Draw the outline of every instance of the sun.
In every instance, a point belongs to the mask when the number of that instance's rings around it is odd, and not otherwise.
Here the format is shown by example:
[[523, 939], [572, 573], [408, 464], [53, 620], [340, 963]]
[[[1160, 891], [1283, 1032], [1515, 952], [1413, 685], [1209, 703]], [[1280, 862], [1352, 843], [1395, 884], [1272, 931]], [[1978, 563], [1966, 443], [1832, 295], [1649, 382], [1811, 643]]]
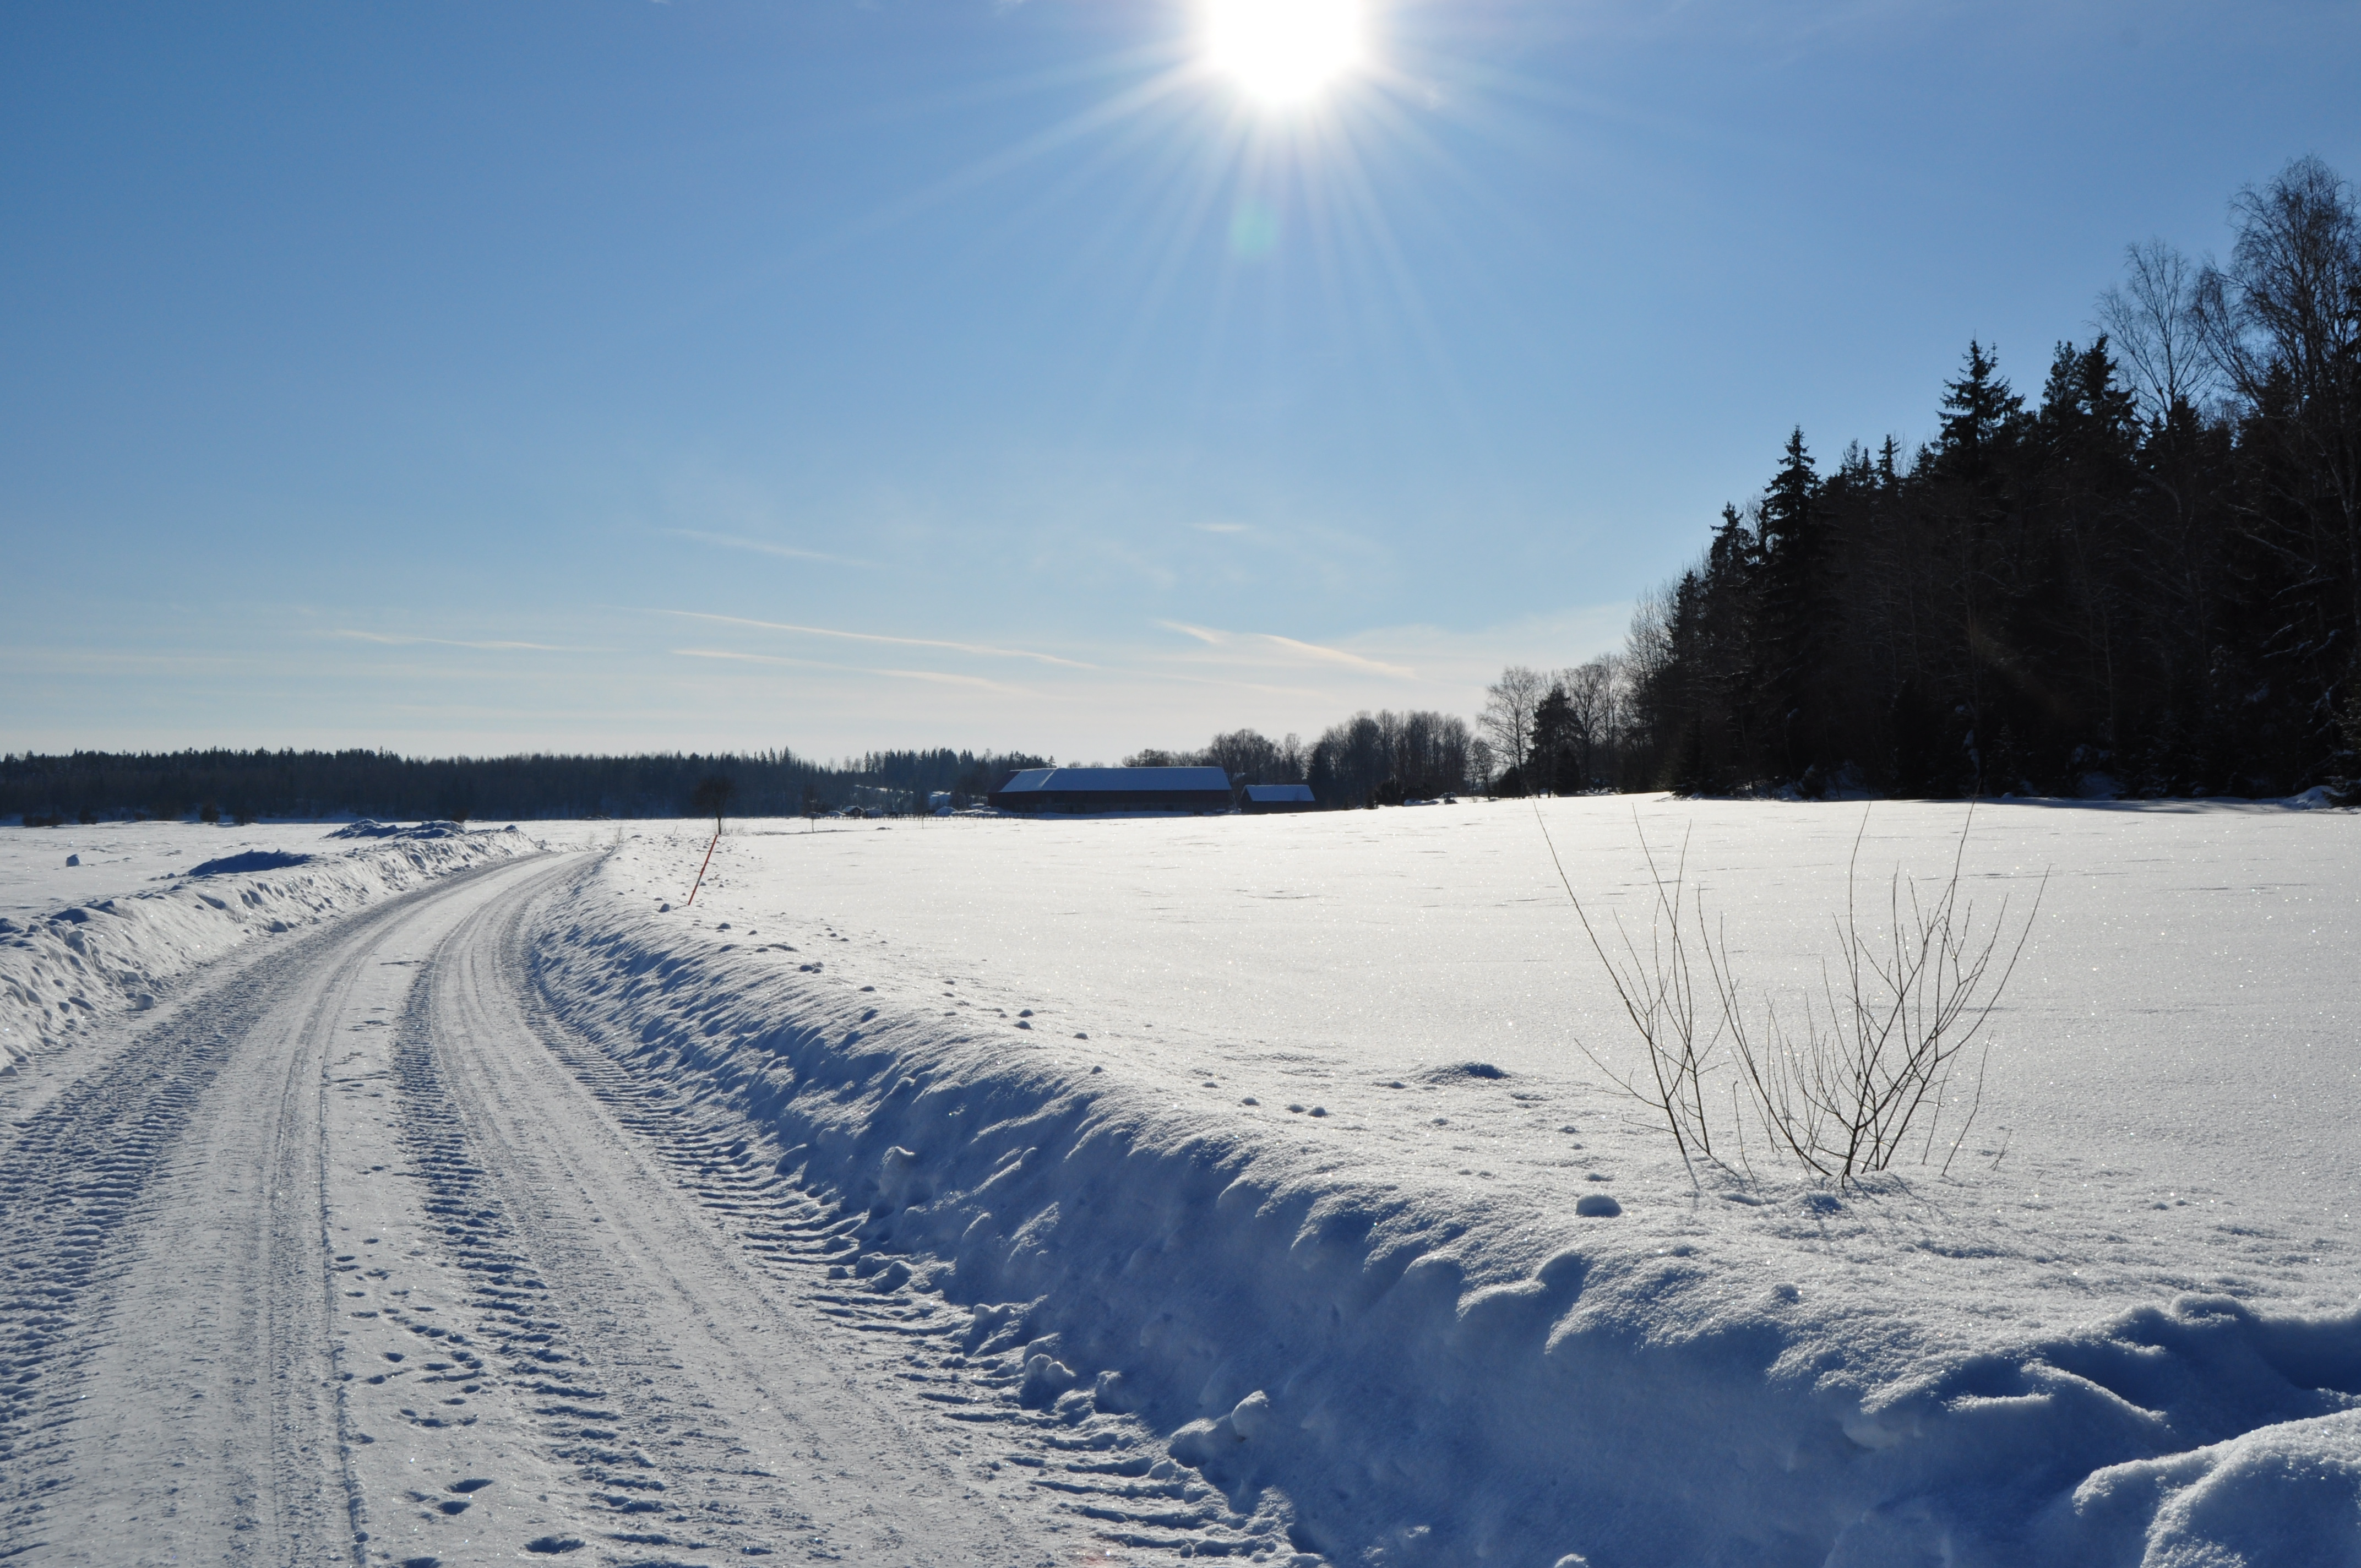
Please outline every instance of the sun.
[[1234, 79], [1250, 96], [1273, 106], [1301, 104], [1364, 62], [1366, 47], [1362, 0], [1204, 0], [1205, 57], [1208, 65]]

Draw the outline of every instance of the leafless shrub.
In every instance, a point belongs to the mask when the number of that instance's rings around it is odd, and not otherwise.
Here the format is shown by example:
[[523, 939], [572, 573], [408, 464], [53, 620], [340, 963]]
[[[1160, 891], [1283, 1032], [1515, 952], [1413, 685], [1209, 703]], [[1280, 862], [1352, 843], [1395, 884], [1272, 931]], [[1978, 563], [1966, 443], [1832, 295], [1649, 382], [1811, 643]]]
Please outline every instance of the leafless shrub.
[[[1715, 1159], [1706, 1084], [1719, 1039], [1719, 1024], [1700, 1040], [1700, 1026], [1714, 1021], [1700, 1005], [1697, 971], [1683, 915], [1686, 840], [1671, 879], [1663, 876], [1642, 833], [1642, 848], [1648, 863], [1654, 897], [1645, 954], [1619, 919], [1615, 923], [1620, 951], [1611, 953], [1575, 892], [1543, 826], [1545, 841], [1587, 937], [1644, 1048], [1646, 1077], [1619, 1074], [1585, 1044], [1576, 1043], [1600, 1072], [1620, 1091], [1648, 1105], [1664, 1123], [1695, 1184], [1695, 1158]], [[1720, 969], [1707, 950], [1708, 1003], [1719, 1002]], [[1695, 917], [1703, 936], [1702, 905]]]
[[1643, 1047], [1646, 1073], [1622, 1076], [1581, 1047], [1609, 1080], [1663, 1119], [1694, 1181], [1697, 1157], [1730, 1168], [1713, 1147], [1713, 1125], [1722, 1097], [1707, 1083], [1726, 1063], [1731, 1077], [1724, 1148], [1746, 1163], [1745, 1128], [1751, 1121], [1777, 1156], [1844, 1188], [1916, 1148], [1920, 1164], [1932, 1159], [1949, 1112], [1958, 1114], [1941, 1168], [1947, 1172], [1980, 1110], [1990, 1047], [1982, 1035], [2023, 954], [2047, 888], [2046, 872], [2026, 914], [2012, 927], [2007, 896], [1989, 920], [1981, 920], [1964, 885], [1964, 853], [1973, 814], [1971, 806], [1948, 878], [1930, 894], [1897, 870], [1890, 880], [1883, 925], [1861, 907], [1858, 861], [1868, 816], [1851, 850], [1845, 913], [1832, 921], [1838, 956], [1823, 964], [1820, 985], [1782, 1013], [1775, 999], [1751, 1007], [1723, 930], [1686, 881], [1686, 849], [1667, 879], [1641, 835], [1655, 894], [1645, 951], [1617, 919], [1620, 951], [1609, 950], [1550, 845], [1562, 883]]

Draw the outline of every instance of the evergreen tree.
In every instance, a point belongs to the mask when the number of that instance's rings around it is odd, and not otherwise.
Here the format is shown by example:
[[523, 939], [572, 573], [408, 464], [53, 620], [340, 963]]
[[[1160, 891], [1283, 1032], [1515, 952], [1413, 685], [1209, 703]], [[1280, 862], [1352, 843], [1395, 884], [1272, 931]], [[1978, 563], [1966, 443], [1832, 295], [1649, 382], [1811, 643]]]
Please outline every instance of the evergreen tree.
[[2023, 417], [2023, 401], [1998, 375], [1998, 364], [1980, 342], [1971, 339], [1963, 375], [1947, 384], [1940, 423], [1939, 472], [1977, 482], [1989, 477], [2006, 454], [2007, 447], [2019, 430]]
[[1838, 609], [1829, 580], [1830, 562], [1824, 537], [1826, 521], [1817, 504], [1821, 486], [1799, 426], [1791, 433], [1781, 464], [1760, 504], [1760, 665], [1755, 685], [1763, 708], [1757, 729], [1765, 749], [1759, 761], [1771, 775], [1796, 779], [1821, 763], [1822, 702], [1828, 632]]

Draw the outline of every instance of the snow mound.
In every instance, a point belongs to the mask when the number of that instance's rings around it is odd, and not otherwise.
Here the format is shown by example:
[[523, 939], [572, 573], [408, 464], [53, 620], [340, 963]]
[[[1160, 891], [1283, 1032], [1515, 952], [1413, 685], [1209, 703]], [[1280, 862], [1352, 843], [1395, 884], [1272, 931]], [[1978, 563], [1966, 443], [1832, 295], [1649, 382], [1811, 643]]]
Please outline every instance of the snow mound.
[[362, 818], [329, 833], [326, 837], [341, 839], [434, 839], [463, 838], [467, 836], [467, 830], [463, 825], [448, 820], [428, 821], [408, 826]]
[[1507, 1071], [1492, 1064], [1480, 1061], [1469, 1061], [1438, 1066], [1422, 1070], [1413, 1075], [1421, 1081], [1440, 1086], [1470, 1081], [1496, 1081], [1507, 1079], [1510, 1075]]
[[[1682, 1236], [1721, 1237], [1667, 1201], [1620, 1202], [1599, 1190], [1554, 1213], [1401, 1169], [1290, 1152], [1295, 1123], [1191, 1109], [1114, 1065], [1084, 1067], [982, 1014], [923, 1010], [641, 912], [642, 903], [590, 875], [555, 912], [535, 977], [558, 1015], [616, 1059], [777, 1149], [776, 1167], [840, 1209], [865, 1265], [899, 1266], [974, 1314], [970, 1340], [1025, 1344], [1023, 1402], [1077, 1427], [1100, 1410], [1146, 1420], [1242, 1514], [1274, 1490], [1290, 1502], [1296, 1547], [1342, 1563], [1502, 1565], [1746, 1563], [1844, 1568], [1935, 1562], [1971, 1568], [2354, 1563], [2361, 1444], [2361, 1313], [2268, 1316], [2226, 1297], [2189, 1295], [2071, 1332], [1971, 1350], [1829, 1305], [1836, 1293], [1779, 1277], [1775, 1237], [1844, 1207], [1811, 1198], [1698, 1205], [1759, 1224], [1760, 1248], [1716, 1260]], [[1485, 1063], [1457, 1063], [1420, 1075], [1444, 1084], [1502, 1077]]]
[[237, 874], [285, 869], [308, 863], [313, 857], [304, 853], [273, 850], [254, 850], [207, 861], [192, 867], [185, 874], [192, 879], [225, 874]]
[[2361, 1410], [2263, 1429], [2186, 1453], [2111, 1466], [2076, 1487], [2062, 1534], [2081, 1539], [2090, 1562], [2137, 1563], [2141, 1568], [2219, 1568], [2224, 1564], [2349, 1564], [2361, 1560]]
[[522, 834], [483, 833], [428, 842], [406, 841], [363, 847], [335, 857], [259, 850], [203, 862], [166, 887], [96, 899], [25, 918], [0, 917], [0, 1077], [54, 1047], [89, 1025], [121, 1013], [152, 1007], [170, 981], [250, 939], [313, 925], [446, 875], [530, 852], [536, 847]]

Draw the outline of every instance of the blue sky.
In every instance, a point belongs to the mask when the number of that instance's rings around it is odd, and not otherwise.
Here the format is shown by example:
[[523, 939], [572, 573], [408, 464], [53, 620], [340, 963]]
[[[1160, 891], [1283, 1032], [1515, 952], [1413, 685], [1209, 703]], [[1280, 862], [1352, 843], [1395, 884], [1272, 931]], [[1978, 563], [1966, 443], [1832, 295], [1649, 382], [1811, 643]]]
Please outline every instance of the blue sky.
[[1696, 553], [1721, 504], [1753, 493], [1796, 422], [1826, 462], [1853, 439], [1920, 438], [1971, 334], [2029, 391], [2136, 239], [2222, 250], [2228, 196], [2305, 151], [2361, 176], [2361, 5], [1369, 2], [1367, 66], [1302, 104], [1272, 111], [1202, 63], [1201, 15], [1188, 0], [993, 0], [91, 6], [18, 0], [0, 30], [0, 748], [384, 745], [412, 752], [961, 745], [1100, 760], [1240, 725], [1310, 733], [1363, 706], [1472, 709], [1501, 663], [1569, 663], [1617, 643], [1632, 598]]

